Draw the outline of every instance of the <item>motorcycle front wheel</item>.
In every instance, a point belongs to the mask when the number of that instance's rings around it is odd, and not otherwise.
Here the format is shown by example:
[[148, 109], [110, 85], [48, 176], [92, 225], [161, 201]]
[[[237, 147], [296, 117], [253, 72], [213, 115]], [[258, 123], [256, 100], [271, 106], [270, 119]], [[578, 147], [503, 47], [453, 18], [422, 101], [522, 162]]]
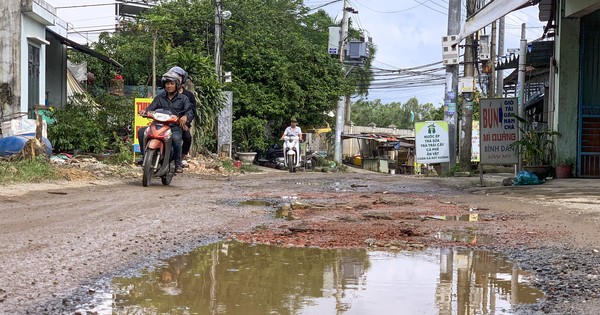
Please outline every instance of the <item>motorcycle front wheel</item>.
[[287, 164], [289, 172], [294, 172], [294, 168], [295, 164], [294, 159], [294, 155], [287, 155]]
[[158, 150], [154, 149], [150, 149], [145, 153], [144, 157], [143, 168], [143, 176], [142, 183], [144, 187], [146, 187], [150, 185], [151, 179], [154, 172], [154, 167], [156, 163], [156, 161], [159, 157]]
[[173, 161], [171, 161], [169, 167], [169, 172], [161, 177], [161, 181], [163, 185], [170, 185], [175, 173], [175, 162]]

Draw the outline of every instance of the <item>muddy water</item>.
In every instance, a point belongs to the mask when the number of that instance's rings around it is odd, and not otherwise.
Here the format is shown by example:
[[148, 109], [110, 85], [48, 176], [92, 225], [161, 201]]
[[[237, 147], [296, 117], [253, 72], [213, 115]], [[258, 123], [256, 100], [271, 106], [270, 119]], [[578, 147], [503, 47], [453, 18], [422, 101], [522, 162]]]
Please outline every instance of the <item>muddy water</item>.
[[113, 278], [111, 292], [97, 293], [95, 311], [104, 314], [303, 314], [507, 314], [515, 304], [534, 303], [544, 296], [541, 292], [528, 286], [526, 275], [500, 255], [491, 252], [447, 249], [432, 249], [416, 252], [389, 252], [354, 249], [327, 250], [310, 248], [285, 248], [263, 245], [252, 245], [231, 242], [214, 244], [200, 248], [185, 256], [174, 257], [152, 271], [142, 272], [142, 277], [128, 278]]

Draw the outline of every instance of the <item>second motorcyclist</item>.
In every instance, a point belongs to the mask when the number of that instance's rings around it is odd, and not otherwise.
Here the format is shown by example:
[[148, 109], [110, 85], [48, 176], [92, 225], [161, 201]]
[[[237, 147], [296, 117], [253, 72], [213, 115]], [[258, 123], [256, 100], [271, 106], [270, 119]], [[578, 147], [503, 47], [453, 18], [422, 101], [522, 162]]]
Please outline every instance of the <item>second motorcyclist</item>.
[[[161, 108], [169, 109], [171, 112], [179, 117], [179, 125], [175, 124], [171, 126], [173, 145], [173, 152], [177, 173], [183, 172], [182, 163], [182, 132], [188, 128], [187, 123], [193, 119], [190, 102], [187, 96], [179, 93], [179, 88], [181, 84], [180, 78], [178, 74], [173, 72], [167, 72], [162, 76], [161, 83], [164, 90], [161, 94], [157, 95], [146, 109], [139, 112], [140, 115], [145, 116], [146, 112]], [[138, 132], [138, 138], [140, 142], [140, 146], [143, 157], [145, 147], [144, 138], [144, 134], [145, 128], [141, 128]]]
[[302, 139], [302, 133], [301, 128], [297, 125], [297, 121], [295, 117], [292, 117], [290, 121], [290, 126], [287, 127], [284, 132], [280, 139], [280, 140], [284, 140], [285, 135], [286, 136], [296, 136], [300, 139]]

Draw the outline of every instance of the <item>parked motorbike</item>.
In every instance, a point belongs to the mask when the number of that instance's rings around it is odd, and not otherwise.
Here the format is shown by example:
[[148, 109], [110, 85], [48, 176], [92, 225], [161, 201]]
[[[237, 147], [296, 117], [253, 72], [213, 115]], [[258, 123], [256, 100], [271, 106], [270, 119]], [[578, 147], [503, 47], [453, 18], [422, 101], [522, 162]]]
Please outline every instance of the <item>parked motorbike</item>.
[[285, 169], [285, 160], [283, 151], [282, 147], [278, 144], [274, 144], [269, 147], [266, 153], [265, 160], [259, 159], [259, 164], [269, 167], [273, 167], [277, 169]]
[[158, 110], [146, 113], [147, 117], [153, 120], [145, 131], [145, 141], [143, 165], [143, 176], [142, 183], [144, 187], [149, 187], [152, 177], [160, 177], [163, 185], [169, 185], [175, 175], [175, 163], [172, 152], [172, 135], [170, 123], [178, 123], [178, 117], [170, 111], [166, 109], [156, 109]]
[[286, 168], [291, 172], [296, 172], [297, 168], [300, 167], [301, 158], [300, 155], [300, 149], [299, 142], [300, 140], [298, 136], [284, 136], [284, 143], [283, 147], [285, 168]]

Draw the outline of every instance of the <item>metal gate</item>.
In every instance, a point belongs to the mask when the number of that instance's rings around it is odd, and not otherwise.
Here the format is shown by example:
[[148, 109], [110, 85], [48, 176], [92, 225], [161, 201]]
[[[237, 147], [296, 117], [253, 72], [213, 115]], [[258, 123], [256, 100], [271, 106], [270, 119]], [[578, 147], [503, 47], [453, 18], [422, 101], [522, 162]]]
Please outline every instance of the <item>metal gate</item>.
[[578, 162], [579, 167], [578, 172], [578, 177], [600, 177], [600, 10], [582, 18], [581, 24], [581, 56], [579, 106], [579, 131]]

